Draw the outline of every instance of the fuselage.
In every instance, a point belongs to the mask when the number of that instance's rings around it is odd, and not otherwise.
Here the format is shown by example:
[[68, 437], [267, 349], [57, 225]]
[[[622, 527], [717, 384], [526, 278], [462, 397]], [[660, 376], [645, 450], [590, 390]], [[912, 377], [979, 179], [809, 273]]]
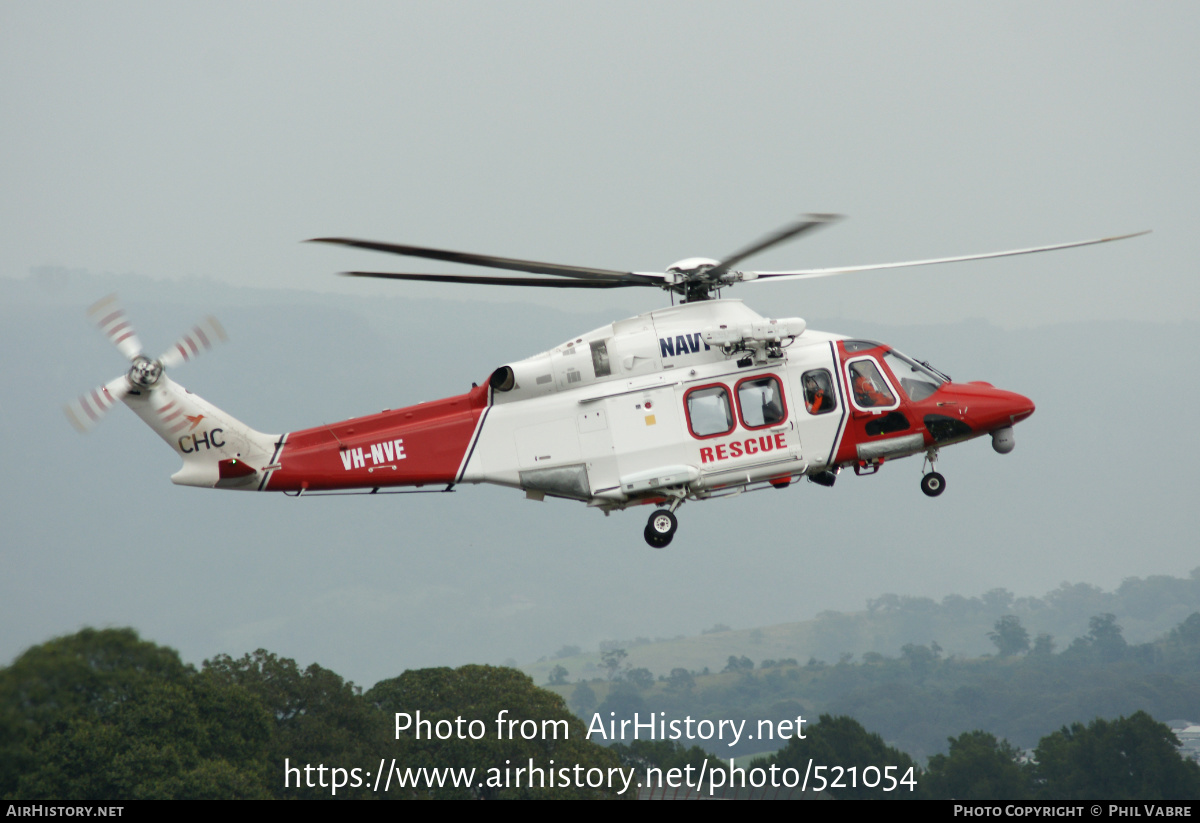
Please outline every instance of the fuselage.
[[745, 488], [776, 486], [848, 467], [869, 473], [885, 462], [987, 434], [1011, 444], [1011, 427], [1035, 410], [1028, 398], [981, 383], [958, 384], [884, 345], [806, 329], [802, 320], [769, 321], [736, 300], [710, 300], [661, 309], [601, 327], [541, 354], [497, 369], [489, 381], [459, 396], [295, 432], [279, 437], [272, 460], [240, 487], [272, 491], [305, 492], [487, 482], [525, 490], [528, 495], [577, 499], [606, 510], [678, 497], [702, 498]]

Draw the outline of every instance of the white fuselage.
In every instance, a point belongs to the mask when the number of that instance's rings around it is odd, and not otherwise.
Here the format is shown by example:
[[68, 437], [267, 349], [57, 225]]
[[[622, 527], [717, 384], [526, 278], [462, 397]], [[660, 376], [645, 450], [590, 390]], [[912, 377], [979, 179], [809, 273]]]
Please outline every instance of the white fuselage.
[[[808, 330], [783, 347], [781, 357], [728, 355], [717, 345], [707, 346], [704, 339], [724, 330], [756, 327], [767, 321], [737, 300], [712, 300], [662, 309], [607, 325], [537, 356], [510, 365], [516, 383], [510, 391], [497, 391], [461, 482], [487, 482], [522, 488], [531, 492], [584, 500], [603, 507], [619, 507], [664, 488], [686, 486], [692, 494], [768, 481], [781, 482], [831, 465], [845, 414], [807, 415], [799, 375], [815, 367], [837, 373], [833, 343], [841, 337]], [[731, 430], [713, 435], [695, 418], [704, 411], [699, 402], [686, 403], [690, 392], [723, 385], [734, 407]], [[757, 396], [751, 391], [772, 375], [783, 393], [784, 408], [765, 420], [746, 408]]]

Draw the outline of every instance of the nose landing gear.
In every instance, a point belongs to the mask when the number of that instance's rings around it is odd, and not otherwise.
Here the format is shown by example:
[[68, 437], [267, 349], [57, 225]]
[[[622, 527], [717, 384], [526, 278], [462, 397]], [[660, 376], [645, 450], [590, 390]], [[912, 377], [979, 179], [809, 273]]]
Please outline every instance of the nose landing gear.
[[921, 489], [926, 496], [933, 497], [939, 496], [945, 489], [946, 481], [943, 475], [933, 470], [937, 457], [937, 449], [932, 449], [927, 452], [922, 468], [923, 472], [927, 463], [931, 470], [923, 475], [920, 483]]
[[945, 478], [939, 472], [931, 472], [924, 475], [921, 480], [921, 490], [928, 496], [935, 497], [941, 494], [945, 488]]

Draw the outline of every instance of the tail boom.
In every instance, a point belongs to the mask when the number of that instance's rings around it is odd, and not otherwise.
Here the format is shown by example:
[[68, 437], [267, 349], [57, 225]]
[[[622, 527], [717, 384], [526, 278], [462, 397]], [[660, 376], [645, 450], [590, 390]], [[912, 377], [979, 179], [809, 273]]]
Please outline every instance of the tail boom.
[[457, 482], [481, 428], [489, 402], [489, 388], [485, 385], [462, 395], [289, 433], [282, 440], [282, 447], [273, 460], [263, 490], [295, 492], [451, 484]]

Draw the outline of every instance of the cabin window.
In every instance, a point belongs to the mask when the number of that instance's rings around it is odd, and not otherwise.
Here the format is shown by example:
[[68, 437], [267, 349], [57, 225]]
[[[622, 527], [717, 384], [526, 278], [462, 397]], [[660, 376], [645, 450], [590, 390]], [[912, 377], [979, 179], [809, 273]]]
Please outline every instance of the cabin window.
[[761, 377], [749, 378], [738, 382], [736, 388], [742, 425], [748, 429], [753, 429], [776, 425], [784, 421], [787, 415], [781, 384], [775, 376], [770, 375]]
[[610, 357], [607, 348], [608, 339], [591, 341], [590, 345], [594, 372], [596, 378], [611, 376], [611, 370]]
[[850, 362], [848, 366], [851, 395], [856, 407], [867, 410], [887, 409], [897, 405], [896, 399], [889, 386], [881, 374], [874, 360], [867, 358]]
[[801, 383], [806, 409], [810, 414], [815, 415], [830, 413], [837, 409], [837, 400], [833, 385], [832, 375], [825, 369], [818, 369], [805, 372], [802, 376]]
[[720, 384], [700, 387], [689, 390], [685, 396], [685, 403], [690, 431], [695, 437], [702, 438], [726, 434], [734, 429], [734, 416], [729, 391], [725, 386]]

